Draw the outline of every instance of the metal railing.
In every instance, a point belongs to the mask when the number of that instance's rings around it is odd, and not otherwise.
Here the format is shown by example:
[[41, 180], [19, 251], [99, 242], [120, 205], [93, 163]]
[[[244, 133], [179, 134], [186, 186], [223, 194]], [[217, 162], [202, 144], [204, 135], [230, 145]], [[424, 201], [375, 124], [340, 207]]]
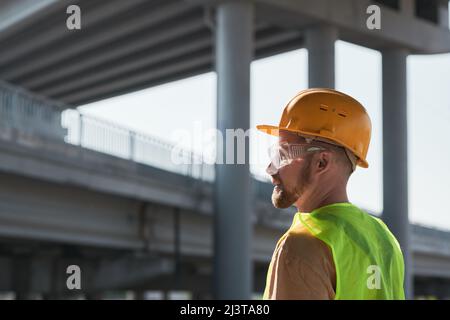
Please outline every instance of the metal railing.
[[214, 178], [214, 165], [209, 164], [204, 162], [201, 156], [189, 150], [183, 149], [177, 147], [176, 151], [179, 159], [184, 159], [183, 164], [175, 163], [172, 158], [173, 156], [175, 145], [152, 136], [134, 131], [109, 121], [107, 121], [89, 115], [83, 114], [73, 108], [62, 113], [62, 125], [67, 131], [65, 142], [93, 150], [141, 163], [206, 181], [212, 181]]
[[60, 112], [54, 112], [61, 106], [56, 103], [39, 96], [34, 95], [19, 87], [13, 86], [3, 81], [0, 81], [0, 125], [5, 126], [32, 133], [38, 133], [46, 136], [55, 138], [60, 137], [65, 134], [61, 124]]
[[[201, 156], [190, 150], [180, 148], [174, 144], [127, 128], [109, 121], [81, 113], [71, 106], [39, 96], [16, 86], [0, 81], [0, 126], [7, 126], [52, 138], [62, 140], [67, 143], [118, 157], [145, 164], [205, 181], [214, 181], [214, 165], [205, 162]], [[186, 159], [181, 164], [172, 160], [176, 147], [177, 159]], [[267, 177], [253, 174], [256, 179], [267, 181]]]

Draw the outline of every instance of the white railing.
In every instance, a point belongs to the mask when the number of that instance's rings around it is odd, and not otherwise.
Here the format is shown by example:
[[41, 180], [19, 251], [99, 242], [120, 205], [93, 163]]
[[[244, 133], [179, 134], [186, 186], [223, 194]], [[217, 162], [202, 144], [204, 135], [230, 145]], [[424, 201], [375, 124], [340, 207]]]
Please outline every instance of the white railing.
[[62, 126], [67, 129], [66, 142], [72, 144], [137, 162], [149, 165], [169, 171], [190, 176], [194, 178], [209, 181], [214, 180], [214, 166], [203, 161], [200, 156], [188, 150], [177, 149], [178, 156], [183, 159], [187, 159], [181, 164], [175, 163], [172, 159], [172, 155], [175, 145], [142, 133], [137, 132], [111, 122], [81, 113], [74, 109], [63, 111], [62, 118]]
[[38, 133], [46, 136], [55, 138], [63, 136], [65, 133], [61, 125], [60, 112], [55, 112], [60, 106], [56, 103], [45, 99], [36, 95], [31, 94], [25, 90], [2, 81], [0, 81], [0, 125], [18, 129], [32, 133]]
[[[201, 156], [189, 150], [177, 148], [177, 158], [187, 159], [181, 164], [172, 160], [175, 145], [152, 136], [134, 131], [120, 125], [82, 113], [68, 105], [47, 99], [0, 80], [0, 126], [6, 126], [48, 137], [61, 140], [74, 145], [138, 162], [205, 181], [214, 181], [214, 165], [204, 162]], [[253, 175], [258, 180], [267, 181], [267, 177]]]

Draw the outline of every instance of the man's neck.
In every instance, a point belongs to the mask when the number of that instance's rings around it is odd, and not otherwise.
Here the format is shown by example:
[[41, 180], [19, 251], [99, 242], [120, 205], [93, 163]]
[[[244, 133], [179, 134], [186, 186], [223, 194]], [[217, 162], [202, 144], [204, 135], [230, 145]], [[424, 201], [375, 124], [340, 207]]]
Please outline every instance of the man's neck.
[[336, 188], [324, 193], [323, 191], [317, 190], [309, 193], [307, 192], [301, 196], [295, 205], [297, 207], [298, 211], [307, 213], [324, 206], [335, 203], [349, 202], [345, 188]]

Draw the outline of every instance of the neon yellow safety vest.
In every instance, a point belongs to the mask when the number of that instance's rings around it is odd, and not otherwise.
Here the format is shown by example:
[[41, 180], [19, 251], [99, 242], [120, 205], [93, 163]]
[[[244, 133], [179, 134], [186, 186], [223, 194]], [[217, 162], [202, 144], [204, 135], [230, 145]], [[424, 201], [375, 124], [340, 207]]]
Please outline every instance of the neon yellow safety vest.
[[335, 299], [405, 299], [403, 284], [404, 280], [404, 265], [403, 256], [398, 242], [385, 224], [378, 218], [371, 216], [352, 204], [345, 201], [345, 203], [335, 203], [318, 208], [309, 213], [296, 212], [291, 228], [301, 222], [313, 235], [327, 244], [331, 249], [336, 271], [336, 290]]

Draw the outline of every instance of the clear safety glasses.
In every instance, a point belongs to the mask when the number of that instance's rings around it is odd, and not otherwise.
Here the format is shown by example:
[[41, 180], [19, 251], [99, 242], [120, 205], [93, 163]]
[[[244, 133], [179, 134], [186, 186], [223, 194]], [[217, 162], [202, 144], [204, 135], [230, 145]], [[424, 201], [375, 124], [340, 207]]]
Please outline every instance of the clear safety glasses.
[[310, 152], [322, 151], [327, 149], [322, 147], [309, 144], [293, 144], [285, 142], [283, 143], [277, 143], [270, 147], [268, 151], [270, 160], [271, 162], [267, 168], [266, 171], [269, 175], [273, 175], [277, 173], [279, 169], [285, 166], [290, 164], [295, 159], [300, 157], [304, 154]]

